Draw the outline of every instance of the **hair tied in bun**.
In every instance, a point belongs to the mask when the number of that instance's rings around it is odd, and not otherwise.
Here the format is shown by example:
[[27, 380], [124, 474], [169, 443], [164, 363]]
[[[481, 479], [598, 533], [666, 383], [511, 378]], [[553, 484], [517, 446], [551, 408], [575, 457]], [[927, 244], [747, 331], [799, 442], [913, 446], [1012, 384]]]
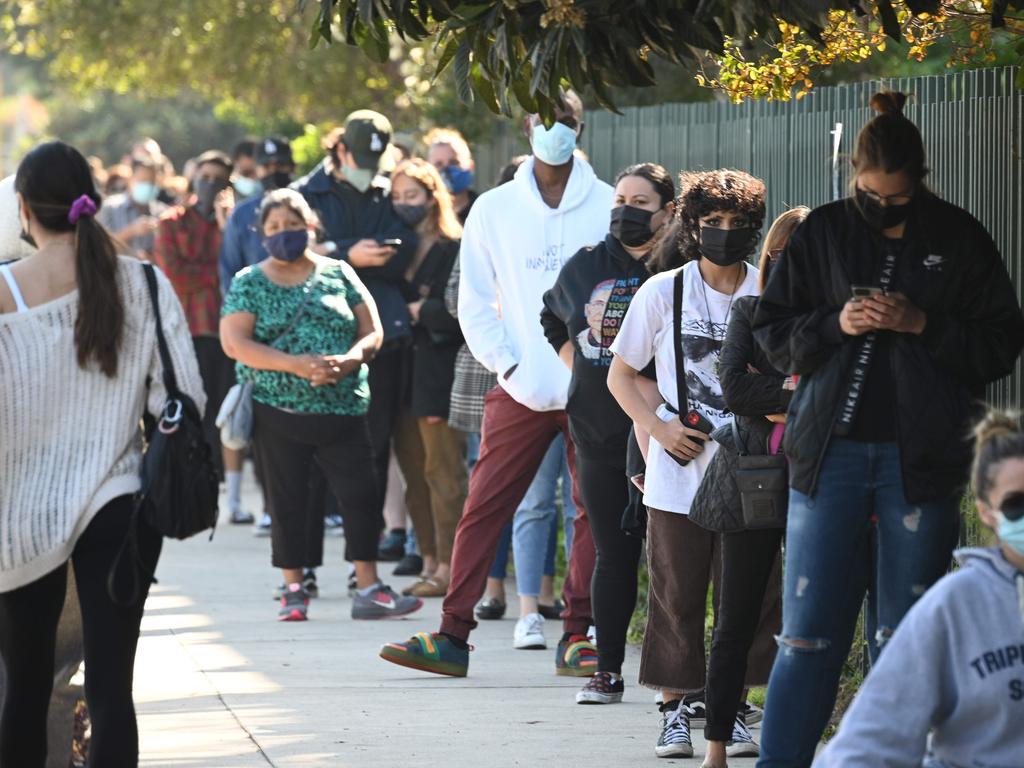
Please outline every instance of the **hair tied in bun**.
[[907, 94], [896, 91], [882, 91], [871, 97], [869, 104], [874, 110], [881, 115], [885, 115], [889, 114], [899, 116], [903, 116], [903, 109], [908, 97]]
[[991, 410], [974, 429], [974, 436], [979, 447], [996, 439], [1021, 432], [1020, 418], [1016, 414], [995, 410]]

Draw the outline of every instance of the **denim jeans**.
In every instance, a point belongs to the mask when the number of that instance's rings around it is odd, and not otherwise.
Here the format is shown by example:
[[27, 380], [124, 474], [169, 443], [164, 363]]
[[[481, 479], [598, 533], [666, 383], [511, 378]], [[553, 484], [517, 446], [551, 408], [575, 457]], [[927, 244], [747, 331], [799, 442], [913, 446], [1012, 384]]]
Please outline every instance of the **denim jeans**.
[[560, 479], [565, 526], [565, 554], [568, 561], [571, 550], [573, 525], [576, 509], [572, 499], [572, 480], [569, 472], [564, 439], [560, 434], [551, 444], [529, 490], [516, 511], [513, 523], [513, 544], [518, 595], [538, 596], [543, 575], [554, 575], [558, 520], [557, 509], [558, 486]]
[[914, 602], [948, 570], [958, 533], [960, 499], [956, 496], [916, 505], [905, 502], [899, 449], [896, 443], [863, 443], [833, 438], [822, 465], [817, 494], [812, 498], [791, 489], [786, 537], [782, 634], [767, 693], [759, 768], [808, 766], [833, 709], [842, 666], [849, 652], [860, 608], [869, 589], [868, 641], [873, 659]]

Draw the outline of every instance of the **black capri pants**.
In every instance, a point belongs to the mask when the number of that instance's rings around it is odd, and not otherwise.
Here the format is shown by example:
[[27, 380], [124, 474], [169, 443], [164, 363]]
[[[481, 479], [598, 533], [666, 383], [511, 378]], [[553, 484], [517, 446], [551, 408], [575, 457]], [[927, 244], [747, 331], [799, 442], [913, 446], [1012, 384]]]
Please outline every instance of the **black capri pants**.
[[292, 413], [254, 402], [253, 450], [263, 469], [264, 492], [272, 514], [272, 563], [275, 568], [292, 569], [316, 567], [322, 564], [324, 516], [322, 505], [309, 504], [311, 465], [314, 460], [321, 470], [343, 513], [346, 544], [346, 561], [375, 561], [383, 520], [376, 504], [379, 493], [366, 417], [299, 413]]

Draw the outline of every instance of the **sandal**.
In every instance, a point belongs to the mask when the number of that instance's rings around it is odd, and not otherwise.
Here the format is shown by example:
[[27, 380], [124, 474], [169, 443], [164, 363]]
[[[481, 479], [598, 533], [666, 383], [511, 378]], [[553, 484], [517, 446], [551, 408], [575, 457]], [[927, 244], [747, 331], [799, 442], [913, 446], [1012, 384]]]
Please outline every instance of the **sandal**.
[[403, 590], [403, 594], [410, 596], [423, 597], [443, 597], [447, 594], [449, 583], [438, 579], [434, 577], [422, 577], [419, 581]]

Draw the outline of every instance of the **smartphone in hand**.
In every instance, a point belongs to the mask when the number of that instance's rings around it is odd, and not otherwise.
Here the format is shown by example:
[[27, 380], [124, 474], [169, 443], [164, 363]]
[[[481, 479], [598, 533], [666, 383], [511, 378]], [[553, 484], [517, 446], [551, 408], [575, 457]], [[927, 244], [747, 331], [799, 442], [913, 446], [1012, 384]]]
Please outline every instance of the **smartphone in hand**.
[[403, 242], [401, 238], [390, 238], [379, 241], [379, 245], [386, 247], [394, 247], [396, 248], [401, 246]]
[[863, 286], [853, 285], [851, 287], [852, 301], [856, 302], [863, 299], [880, 295], [884, 295], [884, 290], [878, 286]]

